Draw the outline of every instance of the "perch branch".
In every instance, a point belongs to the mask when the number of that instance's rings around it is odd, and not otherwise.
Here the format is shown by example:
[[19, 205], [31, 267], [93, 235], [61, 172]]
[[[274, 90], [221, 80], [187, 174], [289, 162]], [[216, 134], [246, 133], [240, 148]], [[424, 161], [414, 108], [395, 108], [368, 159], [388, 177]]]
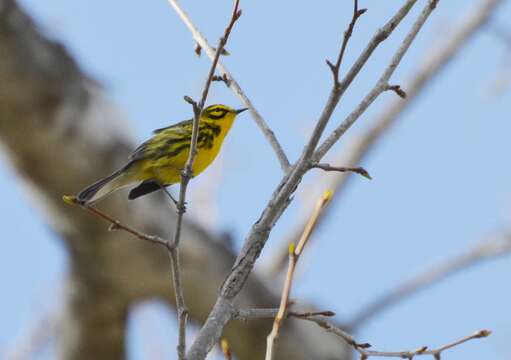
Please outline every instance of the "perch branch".
[[63, 199], [66, 203], [73, 205], [77, 205], [87, 210], [93, 214], [105, 220], [111, 224], [108, 229], [110, 231], [114, 231], [121, 230], [131, 234], [141, 240], [164, 246], [167, 250], [172, 251], [173, 247], [170, 241], [155, 235], [151, 235], [141, 232], [126, 225], [122, 223], [118, 220], [104, 212], [93, 206], [79, 203], [74, 196], [64, 196]]
[[239, 0], [235, 0], [230, 20], [224, 32], [224, 34], [220, 39], [203, 89], [201, 98], [198, 103], [187, 97], [184, 98], [192, 105], [194, 115], [191, 142], [187, 161], [181, 175], [181, 180], [179, 200], [177, 206], [178, 213], [173, 246], [173, 251], [168, 252], [172, 266], [172, 275], [175, 292], [179, 326], [177, 351], [179, 360], [186, 360], [186, 324], [188, 315], [188, 311], [185, 304], [181, 280], [180, 265], [179, 246], [183, 216], [186, 210], [185, 205], [187, 187], [193, 175], [193, 165], [197, 152], [197, 145], [199, 129], [199, 121], [204, 108], [219, 58], [224, 49], [230, 34], [234, 25], [241, 15], [241, 10], [239, 10]]

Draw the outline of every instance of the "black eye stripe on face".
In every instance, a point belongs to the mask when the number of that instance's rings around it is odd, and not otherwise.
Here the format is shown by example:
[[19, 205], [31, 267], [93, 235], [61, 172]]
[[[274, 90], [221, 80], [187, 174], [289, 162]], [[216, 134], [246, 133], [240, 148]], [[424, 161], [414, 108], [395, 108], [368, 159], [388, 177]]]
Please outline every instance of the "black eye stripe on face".
[[214, 119], [220, 119], [224, 117], [228, 112], [228, 110], [221, 108], [215, 108], [208, 111], [208, 117]]

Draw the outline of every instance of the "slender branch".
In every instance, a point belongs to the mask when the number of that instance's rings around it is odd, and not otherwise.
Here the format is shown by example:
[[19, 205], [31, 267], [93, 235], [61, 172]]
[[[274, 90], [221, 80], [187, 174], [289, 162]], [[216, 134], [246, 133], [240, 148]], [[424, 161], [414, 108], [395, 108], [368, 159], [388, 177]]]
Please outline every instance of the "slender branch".
[[[482, 0], [475, 9], [471, 10], [460, 23], [459, 27], [445, 43], [436, 50], [428, 51], [429, 55], [426, 60], [416, 71], [411, 71], [414, 75], [412, 79], [407, 82], [407, 99], [395, 99], [379, 115], [371, 127], [350, 143], [347, 150], [345, 149], [335, 157], [333, 163], [342, 163], [349, 167], [354, 167], [358, 164], [361, 164], [368, 155], [374, 148], [379, 140], [383, 138], [400, 118], [403, 113], [423, 91], [426, 86], [434, 80], [449, 63], [487, 22], [497, 7], [504, 0]], [[287, 265], [287, 244], [299, 238], [304, 222], [308, 220], [305, 219], [295, 226], [282, 245], [282, 249], [271, 265], [269, 272], [274, 275], [282, 273]], [[338, 201], [346, 189], [352, 178], [348, 172], [335, 177], [326, 184], [326, 188], [334, 189], [334, 201]], [[325, 221], [326, 216], [321, 216], [320, 224]]]
[[491, 238], [480, 243], [465, 252], [431, 267], [425, 271], [418, 274], [402, 282], [388, 292], [370, 302], [357, 312], [347, 324], [347, 329], [356, 329], [381, 312], [412, 296], [432, 285], [437, 283], [460, 271], [484, 261], [491, 260], [511, 253], [511, 233], [507, 233], [502, 235]]
[[80, 206], [82, 208], [87, 210], [93, 214], [105, 220], [111, 224], [108, 230], [111, 231], [121, 230], [129, 233], [141, 240], [164, 246], [167, 250], [171, 251], [173, 250], [173, 246], [170, 241], [154, 235], [150, 235], [139, 231], [128, 226], [122, 223], [118, 220], [104, 212], [95, 207], [91, 205], [84, 205], [78, 202], [74, 196], [64, 196], [63, 199], [67, 204]]
[[325, 171], [346, 172], [349, 172], [356, 173], [366, 178], [371, 180], [372, 178], [368, 172], [362, 167], [343, 167], [333, 166], [329, 164], [321, 163], [319, 164], [315, 164], [310, 167], [312, 168], [316, 168], [321, 169]]
[[186, 325], [188, 314], [188, 310], [185, 304], [183, 291], [181, 283], [179, 246], [183, 216], [186, 210], [185, 204], [187, 187], [193, 175], [193, 165], [197, 152], [197, 146], [200, 118], [204, 108], [219, 58], [223, 51], [232, 29], [234, 25], [241, 15], [241, 10], [239, 10], [239, 0], [235, 0], [230, 20], [224, 32], [224, 35], [220, 38], [199, 102], [194, 101], [188, 97], [184, 97], [192, 106], [194, 115], [191, 142], [187, 161], [181, 175], [180, 193], [177, 205], [178, 214], [174, 238], [173, 249], [169, 254], [172, 266], [172, 275], [174, 288], [175, 292], [179, 326], [177, 351], [179, 360], [186, 360]]
[[373, 357], [389, 357], [405, 359], [412, 359], [417, 356], [432, 356], [436, 359], [440, 359], [442, 353], [447, 350], [474, 339], [485, 338], [492, 334], [490, 330], [481, 330], [455, 341], [434, 349], [428, 350], [428, 346], [423, 346], [415, 350], [401, 351], [390, 351], [368, 350], [372, 345], [368, 343], [358, 343], [353, 336], [330, 322], [319, 316], [309, 317], [303, 318], [303, 320], [314, 322], [319, 326], [329, 332], [339, 337], [352, 347], [356, 351], [360, 354], [360, 359], [363, 360]]
[[[254, 308], [250, 309], [236, 309], [233, 315], [233, 319], [237, 319], [241, 320], [246, 321], [250, 319], [256, 319], [275, 318], [278, 313], [280, 308], [270, 309], [272, 308]], [[295, 317], [296, 318], [302, 318], [306, 317], [317, 316], [330, 317], [335, 316], [335, 313], [331, 311], [325, 311], [303, 312], [294, 311], [286, 310], [283, 316], [287, 318]]]
[[400, 98], [405, 99], [407, 96], [406, 92], [402, 89], [400, 85], [387, 85], [384, 90], [385, 91], [392, 91], [397, 94]]
[[[257, 222], [253, 225], [237, 258], [230, 273], [225, 280], [216, 302], [205, 323], [199, 332], [187, 355], [189, 360], [204, 359], [213, 346], [217, 344], [223, 328], [233, 316], [234, 308], [233, 301], [243, 287], [270, 234], [271, 230], [291, 201], [291, 197], [304, 175], [310, 168], [311, 161], [316, 160], [311, 157], [327, 122], [345, 89], [358, 73], [361, 67], [366, 61], [378, 44], [382, 42], [396, 27], [406, 15], [417, 0], [409, 0], [397, 13], [376, 35], [353, 66], [339, 86], [334, 86], [316, 127], [300, 158], [284, 176]], [[405, 46], [401, 46], [393, 60], [384, 74], [392, 73], [406, 51], [417, 32], [431, 12], [436, 1], [430, 0], [412, 28], [411, 34], [405, 39]], [[362, 110], [354, 120], [363, 112]]]
[[347, 45], [352, 35], [356, 22], [360, 16], [364, 14], [368, 9], [358, 9], [358, 0], [354, 0], [354, 8], [353, 12], [352, 19], [346, 31], [344, 32], [343, 39], [338, 56], [337, 60], [334, 66], [329, 60], [326, 60], [327, 65], [329, 66], [332, 72], [333, 78], [335, 84], [339, 84], [339, 73], [340, 67], [342, 63]]
[[[247, 108], [249, 108], [252, 115], [258, 126], [272, 147], [276, 155], [282, 169], [285, 173], [289, 170], [290, 164], [288, 159], [285, 153], [277, 139], [274, 133], [269, 127], [266, 122], [243, 91], [240, 86], [222, 62], [218, 60], [217, 68], [221, 73], [224, 80], [229, 87], [240, 99]], [[177, 0], [168, 0], [170, 4], [187, 27], [191, 33], [194, 39], [205, 52], [210, 59], [214, 60], [217, 51], [209, 45], [206, 39], [192, 22], [190, 18], [182, 8]]]
[[[327, 316], [331, 316], [334, 314], [328, 311], [324, 312], [318, 312], [300, 313], [287, 311], [282, 315], [288, 318], [294, 318], [312, 322], [329, 332], [339, 337], [360, 354], [360, 359], [367, 359], [370, 357], [390, 357], [406, 359], [412, 359], [416, 356], [430, 355], [435, 357], [435, 359], [440, 359], [442, 352], [471, 340], [481, 338], [488, 337], [492, 332], [488, 330], [480, 330], [472, 334], [437, 348], [429, 350], [427, 346], [423, 346], [414, 350], [402, 351], [389, 351], [367, 350], [373, 346], [369, 343], [362, 343], [357, 341], [354, 336], [326, 319]], [[235, 317], [244, 320], [262, 318], [270, 318], [276, 314], [280, 313], [280, 308], [278, 309], [249, 309], [237, 310]]]
[[314, 153], [314, 160], [319, 161], [338, 140], [374, 101], [380, 94], [388, 89], [388, 82], [418, 33], [435, 8], [439, 0], [429, 0], [427, 4], [423, 9], [417, 20], [414, 24], [401, 45], [392, 58], [390, 63], [376, 84], [373, 88], [356, 108], [332, 133]]
[[284, 284], [278, 313], [275, 317], [273, 327], [271, 332], [267, 338], [267, 343], [266, 360], [274, 360], [276, 344], [283, 319], [284, 319], [288, 304], [289, 296], [295, 271], [296, 265], [303, 250], [314, 229], [318, 219], [320, 217], [323, 210], [328, 204], [332, 197], [332, 191], [325, 191], [321, 199], [317, 203], [313, 213], [303, 232], [302, 236], [297, 244], [291, 243], [289, 246], [289, 263], [287, 275]]

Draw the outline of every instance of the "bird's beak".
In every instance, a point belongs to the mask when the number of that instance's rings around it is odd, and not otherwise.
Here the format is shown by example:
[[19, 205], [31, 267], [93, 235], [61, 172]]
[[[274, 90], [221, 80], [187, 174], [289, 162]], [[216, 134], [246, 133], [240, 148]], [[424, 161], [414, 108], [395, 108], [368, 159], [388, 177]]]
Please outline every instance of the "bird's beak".
[[249, 109], [247, 108], [242, 108], [234, 111], [236, 112], [234, 113], [239, 114]]

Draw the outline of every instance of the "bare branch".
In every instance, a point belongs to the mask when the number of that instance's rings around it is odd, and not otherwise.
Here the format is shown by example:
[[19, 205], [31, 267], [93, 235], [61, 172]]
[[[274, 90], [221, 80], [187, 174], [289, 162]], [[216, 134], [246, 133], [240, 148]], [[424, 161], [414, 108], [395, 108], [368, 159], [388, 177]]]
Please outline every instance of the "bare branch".
[[368, 9], [358, 9], [358, 0], [354, 0], [354, 7], [353, 12], [352, 19], [348, 27], [344, 33], [343, 39], [338, 56], [337, 60], [334, 66], [328, 59], [326, 62], [332, 72], [334, 84], [339, 84], [339, 72], [344, 56], [347, 45], [352, 35], [356, 22], [360, 16], [364, 14]]
[[371, 180], [372, 178], [368, 172], [362, 167], [342, 167], [332, 166], [328, 164], [322, 163], [318, 164], [317, 164], [310, 166], [313, 168], [317, 168], [321, 169], [325, 171], [346, 172], [351, 172], [356, 173], [366, 178]]
[[396, 93], [400, 98], [405, 99], [407, 95], [405, 91], [399, 86], [401, 85], [387, 85], [384, 91], [392, 91]]
[[388, 357], [406, 359], [412, 359], [417, 356], [433, 356], [437, 359], [440, 359], [440, 355], [445, 351], [459, 345], [474, 339], [485, 338], [492, 334], [490, 330], [481, 330], [455, 341], [434, 349], [428, 350], [427, 346], [420, 347], [414, 350], [402, 351], [389, 351], [367, 350], [372, 345], [368, 343], [358, 343], [353, 336], [321, 317], [317, 316], [302, 318], [305, 320], [313, 322], [327, 331], [339, 337], [352, 347], [356, 351], [360, 354], [360, 359], [367, 359], [371, 357]]
[[112, 231], [122, 230], [133, 235], [139, 239], [145, 241], [164, 246], [167, 250], [172, 251], [174, 246], [169, 241], [158, 236], [146, 234], [130, 227], [122, 223], [118, 220], [102, 211], [91, 205], [83, 204], [79, 203], [74, 196], [64, 196], [63, 199], [67, 204], [73, 205], [77, 205], [87, 210], [93, 214], [107, 221], [111, 224], [107, 230]]
[[[348, 150], [344, 150], [335, 157], [334, 163], [344, 163], [348, 167], [354, 167], [361, 164], [377, 143], [392, 127], [404, 112], [422, 92], [426, 85], [433, 81], [452, 59], [457, 55], [473, 36], [488, 20], [493, 12], [504, 0], [482, 0], [478, 6], [463, 19], [460, 26], [448, 40], [439, 49], [432, 51], [432, 55], [414, 73], [414, 77], [408, 82], [406, 100], [397, 99], [391, 102], [382, 112], [371, 127], [351, 143]], [[285, 268], [287, 261], [287, 244], [299, 238], [305, 220], [298, 224], [286, 239], [278, 256], [272, 263], [270, 271], [274, 275], [282, 272]], [[349, 184], [350, 174], [340, 174], [324, 186], [334, 190], [334, 201], [338, 200]], [[327, 217], [323, 216], [320, 220], [320, 224]]]
[[463, 253], [439, 263], [401, 283], [387, 293], [373, 300], [356, 313], [348, 323], [347, 328], [354, 329], [359, 327], [365, 324], [376, 315], [382, 311], [438, 282], [443, 280], [452, 275], [484, 261], [491, 260], [511, 253], [511, 232], [485, 240]]
[[314, 153], [314, 160], [319, 161], [338, 140], [365, 111], [381, 93], [385, 91], [389, 86], [388, 82], [397, 67], [421, 28], [435, 8], [439, 0], [429, 0], [427, 4], [423, 9], [417, 20], [414, 24], [401, 45], [392, 58], [390, 63], [376, 84], [373, 88], [356, 108], [332, 133]]
[[[289, 161], [275, 135], [266, 122], [243, 91], [240, 86], [222, 62], [218, 61], [217, 68], [227, 80], [229, 88], [237, 95], [246, 107], [249, 108], [252, 115], [257, 124], [272, 147], [280, 163], [281, 168], [285, 172], [287, 172], [290, 166]], [[214, 60], [216, 52], [208, 43], [206, 39], [201, 33], [178, 3], [177, 0], [167, 0], [190, 31], [194, 39], [197, 43], [205, 52], [210, 59]]]
[[[276, 317], [279, 311], [279, 308], [272, 309], [262, 308], [254, 308], [252, 309], [236, 309], [232, 316], [234, 320], [235, 319], [246, 321], [250, 319], [272, 318], [272, 319]], [[306, 317], [317, 316], [330, 317], [335, 316], [335, 313], [331, 311], [323, 311], [305, 312], [291, 311], [287, 309], [283, 316], [287, 318], [293, 317], [300, 318]]]
[[[300, 158], [297, 162], [283, 178], [257, 222], [253, 225], [245, 240], [245, 243], [222, 287], [218, 298], [207, 320], [199, 332], [187, 355], [189, 360], [204, 359], [209, 351], [218, 341], [223, 328], [232, 317], [234, 310], [233, 300], [239, 294], [264, 246], [273, 227], [291, 201], [291, 196], [296, 189], [305, 173], [310, 169], [309, 164], [318, 157], [311, 158], [322, 133], [340, 98], [345, 90], [342, 83], [338, 86], [334, 86], [328, 100], [309, 141], [305, 147]], [[409, 0], [398, 12], [386, 26], [378, 31], [376, 38], [371, 41], [370, 45], [361, 56], [365, 56], [366, 50], [370, 53], [364, 58], [356, 63], [347, 74], [349, 84], [360, 70], [356, 68], [357, 64], [363, 65], [376, 46], [391, 33], [412, 7], [416, 0]], [[393, 72], [410, 45], [413, 39], [432, 11], [438, 1], [430, 0], [413, 26], [411, 31], [397, 52], [382, 78], [387, 79]], [[368, 101], [366, 106], [352, 120], [351, 125], [370, 104]], [[386, 80], [383, 85], [376, 85], [380, 88], [379, 94], [387, 84]]]
[[303, 250], [314, 229], [318, 219], [320, 217], [323, 210], [328, 204], [333, 194], [329, 191], [325, 191], [321, 199], [317, 203], [313, 213], [308, 223], [303, 232], [302, 236], [297, 244], [291, 243], [289, 246], [289, 263], [287, 275], [284, 284], [278, 313], [276, 315], [271, 333], [267, 336], [267, 343], [266, 360], [274, 360], [275, 348], [283, 318], [284, 319], [288, 304], [289, 296], [295, 271], [296, 265]]

